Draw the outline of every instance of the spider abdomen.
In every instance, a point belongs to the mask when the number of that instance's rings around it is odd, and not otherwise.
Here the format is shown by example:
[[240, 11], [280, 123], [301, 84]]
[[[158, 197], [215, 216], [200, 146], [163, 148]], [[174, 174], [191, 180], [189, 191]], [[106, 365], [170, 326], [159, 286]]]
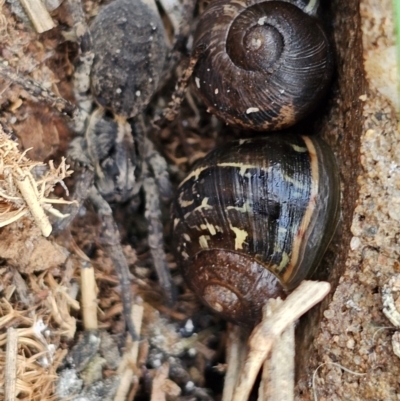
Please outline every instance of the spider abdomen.
[[166, 45], [164, 27], [156, 8], [151, 6], [151, 2], [123, 0], [117, 0], [102, 8], [93, 23], [91, 29], [93, 40], [93, 50], [95, 55], [91, 75], [92, 91], [96, 100], [100, 105], [116, 114], [127, 118], [135, 116], [145, 108], [157, 87], [166, 55]]

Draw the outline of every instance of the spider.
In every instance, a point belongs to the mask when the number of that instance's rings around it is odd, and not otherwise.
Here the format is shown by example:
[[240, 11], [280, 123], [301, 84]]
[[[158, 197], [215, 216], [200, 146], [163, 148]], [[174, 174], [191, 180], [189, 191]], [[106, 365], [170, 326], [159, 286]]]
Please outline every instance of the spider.
[[[149, 228], [148, 242], [156, 271], [165, 294], [171, 303], [174, 299], [174, 291], [164, 251], [159, 198], [167, 199], [172, 195], [166, 163], [146, 136], [143, 119], [140, 115], [155, 91], [167, 56], [164, 28], [155, 5], [147, 1], [116, 0], [102, 8], [89, 30], [86, 26], [80, 1], [70, 0], [68, 5], [75, 20], [75, 28], [81, 52], [75, 74], [74, 88], [80, 111], [73, 126], [78, 136], [72, 141], [69, 151], [69, 157], [83, 168], [77, 180], [73, 197], [80, 206], [86, 198], [92, 203], [102, 222], [103, 247], [114, 263], [120, 281], [124, 313], [128, 328], [133, 340], [138, 338], [130, 316], [132, 300], [128, 265], [122, 251], [119, 232], [109, 203], [134, 201], [142, 188], [145, 194], [145, 214]], [[56, 230], [65, 229], [76, 215], [78, 208], [69, 210], [71, 216], [57, 224]]]
[[[0, 63], [0, 76], [25, 88], [34, 98], [51, 106], [73, 118], [73, 128], [77, 136], [71, 143], [68, 153], [69, 157], [81, 170], [75, 184], [73, 199], [77, 201], [78, 207], [71, 205], [67, 210], [69, 217], [53, 225], [56, 232], [65, 229], [76, 216], [80, 206], [87, 199], [92, 203], [101, 220], [103, 227], [102, 233], [103, 247], [114, 263], [120, 282], [125, 320], [132, 338], [138, 339], [130, 314], [133, 297], [130, 290], [130, 277], [128, 265], [122, 250], [119, 231], [115, 222], [110, 204], [130, 201], [134, 204], [141, 189], [145, 194], [145, 216], [148, 222], [148, 241], [155, 268], [162, 288], [170, 303], [174, 302], [175, 294], [164, 253], [160, 206], [160, 201], [170, 198], [171, 191], [166, 162], [155, 149], [151, 141], [147, 137], [142, 113], [156, 90], [160, 76], [176, 62], [176, 49], [181, 48], [186, 39], [195, 2], [183, 0], [180, 25], [174, 24], [175, 36], [172, 49], [168, 57], [164, 27], [153, 0], [134, 1], [126, 0], [115, 0], [102, 8], [89, 29], [87, 25], [80, 0], [68, 0], [67, 6], [72, 18], [80, 52], [74, 76], [74, 90], [78, 108], [47, 90], [37, 83], [13, 72], [4, 63]], [[169, 65], [165, 67], [165, 59]]]

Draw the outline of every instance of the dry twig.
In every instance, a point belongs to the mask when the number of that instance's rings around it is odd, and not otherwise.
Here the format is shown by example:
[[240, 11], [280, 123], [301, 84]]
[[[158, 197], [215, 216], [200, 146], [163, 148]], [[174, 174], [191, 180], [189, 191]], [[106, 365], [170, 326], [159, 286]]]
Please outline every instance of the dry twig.
[[16, 331], [12, 326], [7, 331], [6, 361], [5, 368], [5, 401], [14, 401], [16, 397], [17, 359], [18, 335]]
[[55, 168], [52, 162], [49, 163], [47, 171], [40, 177], [35, 177], [33, 170], [34, 168], [46, 166], [42, 163], [29, 160], [26, 156], [27, 150], [21, 153], [16, 142], [12, 141], [0, 127], [0, 227], [13, 223], [22, 217], [30, 213], [44, 236], [50, 235], [52, 228], [45, 211], [54, 215], [59, 218], [65, 217], [56, 209], [51, 206], [51, 204], [59, 203], [68, 204], [71, 202], [61, 199], [51, 199], [49, 196], [57, 183], [62, 183], [62, 180], [71, 175], [71, 171], [63, 158], [58, 168]]
[[[6, 372], [0, 369], [0, 398], [3, 396], [5, 400], [14, 400], [21, 396], [25, 396], [29, 399], [34, 400], [39, 400], [38, 395], [40, 395], [40, 400], [45, 401], [50, 400], [56, 376], [56, 367], [55, 360], [60, 360], [60, 354], [64, 352], [48, 341], [42, 334], [46, 327], [40, 318], [35, 321], [29, 318], [19, 319], [22, 313], [15, 310], [12, 307], [3, 297], [0, 301], [0, 312], [3, 316], [0, 320], [0, 332], [5, 333], [0, 335], [0, 366], [6, 366], [7, 370]], [[9, 328], [6, 335], [4, 330], [5, 326], [15, 319], [31, 327], [21, 328]], [[16, 370], [15, 375], [12, 371], [14, 364], [11, 353], [16, 357]], [[18, 340], [19, 348], [15, 353], [13, 342]]]
[[231, 401], [232, 399], [242, 366], [248, 352], [247, 342], [249, 334], [247, 330], [239, 326], [234, 325], [230, 325], [231, 329], [229, 330], [229, 334], [227, 342], [227, 370], [225, 376], [225, 378], [222, 401]]
[[50, 15], [44, 5], [40, 0], [20, 0], [20, 1], [32, 23], [35, 29], [38, 33], [42, 33], [51, 29], [55, 27], [55, 25]]
[[[294, 401], [295, 369], [295, 324], [293, 321], [282, 334], [275, 343], [271, 352], [271, 356], [264, 362], [263, 367], [262, 379], [260, 384], [258, 401], [274, 401], [279, 399], [281, 401]], [[277, 307], [283, 302], [279, 297], [278, 299], [270, 299], [263, 311], [266, 319], [272, 316]]]
[[[125, 401], [129, 392], [131, 384], [135, 384], [136, 379], [138, 379], [137, 375], [138, 371], [138, 358], [140, 341], [133, 341], [129, 348], [127, 343], [128, 351], [123, 355], [123, 360], [117, 372], [121, 375], [121, 379], [119, 387], [113, 401]], [[144, 309], [142, 305], [134, 304], [132, 307], [132, 318], [134, 326], [137, 330], [138, 335], [140, 335], [141, 327], [142, 326], [143, 310]]]
[[237, 388], [234, 393], [232, 401], [240, 401], [247, 400], [262, 365], [268, 356], [274, 344], [286, 329], [305, 313], [322, 300], [330, 292], [330, 284], [326, 282], [303, 281], [298, 288], [293, 291], [282, 304], [278, 306], [274, 313], [269, 317], [263, 320], [254, 330], [249, 340], [250, 350], [245, 363], [242, 368]]
[[98, 330], [97, 309], [97, 288], [93, 266], [87, 264], [86, 262], [82, 261], [81, 278], [81, 288], [82, 298], [81, 302], [83, 322], [85, 330]]
[[168, 362], [164, 362], [156, 371], [156, 373], [152, 383], [152, 386], [151, 401], [166, 401], [166, 395], [163, 386], [164, 382], [167, 380], [169, 372], [169, 366]]

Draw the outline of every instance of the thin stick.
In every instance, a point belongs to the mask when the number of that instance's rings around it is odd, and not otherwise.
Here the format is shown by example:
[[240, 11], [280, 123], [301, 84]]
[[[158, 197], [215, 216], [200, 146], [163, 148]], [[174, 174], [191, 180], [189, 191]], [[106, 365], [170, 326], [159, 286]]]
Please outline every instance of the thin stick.
[[[264, 362], [263, 369], [262, 379], [259, 391], [259, 396], [258, 401], [293, 401], [294, 399], [295, 347], [295, 325], [293, 322], [282, 334], [277, 340], [274, 345], [270, 357]], [[269, 318], [283, 301], [279, 299], [270, 299], [265, 309], [265, 318]]]
[[184, 97], [188, 84], [198, 60], [204, 51], [204, 47], [200, 44], [193, 52], [192, 56], [190, 57], [188, 65], [185, 69], [182, 76], [178, 81], [175, 88], [174, 92], [172, 95], [172, 99], [164, 111], [163, 116], [159, 119], [154, 121], [154, 124], [160, 128], [164, 126], [168, 123], [174, 121], [177, 115], [179, 114], [182, 101], [183, 101]]
[[5, 401], [16, 401], [16, 387], [17, 365], [18, 336], [16, 328], [10, 327], [7, 331], [6, 361], [5, 364]]
[[36, 223], [42, 232], [43, 236], [48, 237], [52, 231], [52, 227], [48, 218], [44, 211], [43, 207], [40, 204], [35, 191], [28, 176], [19, 168], [15, 169], [19, 175], [15, 181]]
[[166, 401], [166, 394], [164, 390], [163, 385], [167, 378], [168, 378], [169, 370], [169, 364], [170, 363], [166, 362], [162, 364], [162, 366], [157, 369], [156, 372], [154, 379], [153, 378], [151, 397], [151, 401]]
[[20, 0], [21, 3], [33, 25], [35, 29], [38, 33], [42, 33], [51, 29], [55, 27], [55, 25], [49, 13], [42, 2], [39, 0]]
[[82, 308], [83, 322], [85, 330], [98, 330], [97, 309], [97, 288], [95, 279], [94, 268], [86, 263], [82, 262], [81, 276]]
[[330, 284], [326, 282], [303, 281], [298, 288], [291, 293], [270, 318], [266, 319], [255, 328], [249, 340], [250, 350], [239, 379], [239, 384], [234, 393], [233, 401], [240, 401], [247, 400], [255, 381], [261, 366], [270, 352], [274, 343], [280, 336], [285, 329], [323, 299], [330, 292]]
[[59, 112], [64, 113], [71, 117], [79, 115], [80, 111], [77, 107], [61, 97], [60, 98], [37, 82], [31, 79], [19, 75], [11, 68], [7, 64], [4, 60], [0, 58], [0, 77], [12, 83], [20, 86], [32, 96], [32, 97], [59, 111]]
[[28, 213], [28, 210], [24, 209], [18, 211], [10, 217], [2, 221], [0, 217], [0, 227], [3, 227], [12, 223], [18, 220]]
[[131, 389], [126, 400], [127, 401], [134, 401], [137, 391], [138, 393], [139, 387], [139, 379], [136, 375], [132, 380], [132, 384]]
[[225, 377], [222, 401], [231, 401], [233, 396], [234, 390], [236, 386], [242, 366], [245, 360], [248, 350], [247, 344], [248, 336], [248, 331], [242, 327], [234, 325], [231, 325], [231, 331], [230, 329], [227, 344], [227, 369]]
[[[132, 344], [130, 349], [123, 355], [123, 360], [118, 369], [118, 373], [121, 374], [121, 378], [119, 387], [114, 398], [114, 401], [125, 401], [129, 392], [130, 386], [135, 383], [135, 379], [137, 367], [137, 363], [139, 350], [139, 341], [137, 340], [132, 342]], [[131, 319], [135, 328], [136, 328], [138, 336], [140, 336], [143, 314], [144, 307], [135, 303], [132, 307], [132, 312]]]

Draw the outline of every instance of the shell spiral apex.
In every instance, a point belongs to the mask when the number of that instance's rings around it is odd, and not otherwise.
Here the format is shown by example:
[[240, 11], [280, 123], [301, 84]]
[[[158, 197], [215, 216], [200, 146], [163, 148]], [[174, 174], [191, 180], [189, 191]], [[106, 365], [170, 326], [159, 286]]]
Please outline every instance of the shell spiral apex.
[[327, 37], [322, 27], [316, 18], [307, 14], [294, 4], [282, 1], [268, 1], [260, 2], [239, 0], [234, 2], [226, 0], [213, 1], [200, 19], [194, 38], [194, 48], [203, 45], [205, 49], [196, 66], [193, 74], [198, 93], [210, 110], [228, 124], [254, 130], [273, 130], [282, 129], [294, 124], [315, 108], [318, 102], [325, 93], [330, 82], [333, 68], [332, 55]]

